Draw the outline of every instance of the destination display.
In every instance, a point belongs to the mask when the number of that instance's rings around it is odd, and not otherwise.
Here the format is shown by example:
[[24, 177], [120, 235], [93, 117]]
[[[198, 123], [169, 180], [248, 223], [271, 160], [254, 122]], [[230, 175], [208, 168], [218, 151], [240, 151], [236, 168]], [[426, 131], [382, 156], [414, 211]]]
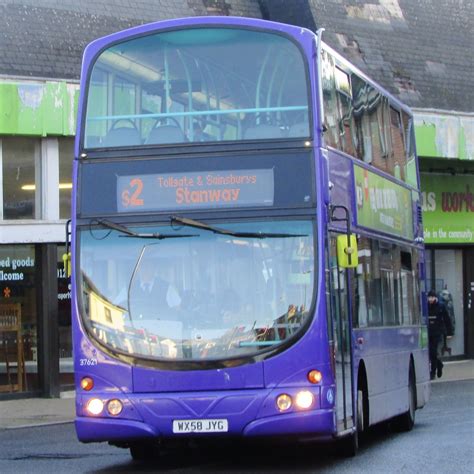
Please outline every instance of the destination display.
[[246, 169], [244, 170], [228, 170], [176, 173], [145, 174], [124, 176], [117, 176], [117, 211], [122, 213], [153, 211], [207, 208], [262, 206], [274, 206], [274, 174], [273, 169]]

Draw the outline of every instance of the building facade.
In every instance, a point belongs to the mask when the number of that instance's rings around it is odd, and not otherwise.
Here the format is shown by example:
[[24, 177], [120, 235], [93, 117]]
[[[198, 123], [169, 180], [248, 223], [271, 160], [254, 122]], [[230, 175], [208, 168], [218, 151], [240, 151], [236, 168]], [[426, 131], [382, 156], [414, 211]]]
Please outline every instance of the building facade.
[[455, 333], [443, 355], [452, 357], [463, 356], [474, 357], [474, 114], [433, 110], [415, 110], [418, 152], [421, 158], [421, 180], [423, 195], [423, 212], [425, 240], [427, 245], [427, 277], [430, 287], [452, 299], [455, 318]]
[[[61, 265], [65, 239], [65, 224], [70, 214], [71, 184], [75, 115], [78, 94], [77, 85], [51, 81], [28, 81], [24, 79], [0, 83], [0, 179], [2, 191], [0, 195], [0, 394], [19, 391], [36, 392], [50, 385], [58, 387], [60, 382], [66, 385], [72, 383], [70, 319], [70, 287]], [[61, 378], [50, 364], [61, 359]]]
[[456, 320], [456, 333], [450, 344], [450, 357], [474, 357], [474, 146], [474, 104], [468, 81], [473, 12], [469, 2], [439, 1], [436, 8], [428, 1], [392, 0], [352, 1], [328, 0], [185, 0], [180, 1], [50, 0], [0, 0], [0, 364], [0, 397], [37, 394], [56, 397], [61, 387], [72, 386], [73, 374], [70, 329], [70, 287], [62, 267], [66, 222], [70, 216], [71, 176], [81, 57], [85, 45], [93, 39], [121, 29], [156, 20], [195, 15], [231, 15], [256, 17], [296, 24], [312, 29], [325, 27], [324, 40], [413, 108], [423, 189], [428, 285], [439, 290], [447, 288], [451, 292]]

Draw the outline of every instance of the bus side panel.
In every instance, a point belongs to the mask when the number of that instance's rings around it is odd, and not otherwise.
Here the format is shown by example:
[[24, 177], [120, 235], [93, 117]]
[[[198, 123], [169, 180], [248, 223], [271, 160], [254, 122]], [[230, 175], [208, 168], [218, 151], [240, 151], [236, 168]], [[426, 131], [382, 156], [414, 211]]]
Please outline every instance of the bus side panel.
[[396, 328], [385, 328], [379, 328], [355, 329], [354, 334], [355, 344], [354, 348], [356, 368], [362, 359], [367, 372], [370, 424], [374, 424], [392, 417], [404, 412], [408, 409], [408, 385], [410, 361], [413, 356], [416, 381], [420, 391], [418, 407], [423, 406], [427, 398], [426, 387], [430, 385], [426, 362], [427, 358], [426, 349], [420, 348], [420, 327]]

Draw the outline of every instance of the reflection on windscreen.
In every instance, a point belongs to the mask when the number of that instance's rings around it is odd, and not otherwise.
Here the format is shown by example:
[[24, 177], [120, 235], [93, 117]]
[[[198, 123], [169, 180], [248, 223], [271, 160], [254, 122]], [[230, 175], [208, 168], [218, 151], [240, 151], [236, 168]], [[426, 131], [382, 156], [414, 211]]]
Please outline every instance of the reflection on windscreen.
[[[85, 320], [96, 336], [107, 345], [134, 355], [162, 359], [200, 360], [239, 357], [257, 353], [280, 344], [298, 332], [307, 317], [313, 296], [314, 260], [312, 223], [299, 221], [223, 224], [231, 231], [276, 233], [280, 236], [261, 239], [237, 237], [215, 234], [206, 230], [173, 226], [133, 228], [137, 232], [157, 232], [168, 235], [187, 234], [182, 238], [168, 238], [158, 241], [140, 238], [128, 238], [118, 231], [109, 229], [82, 230], [80, 240], [81, 251], [82, 299]], [[281, 237], [282, 234], [294, 234], [299, 236]]]
[[95, 148], [262, 139], [301, 138], [310, 136], [309, 123], [308, 90], [303, 56], [297, 46], [287, 38], [276, 34], [245, 29], [212, 27], [159, 32], [115, 44], [100, 54], [91, 72], [86, 115], [85, 148]]

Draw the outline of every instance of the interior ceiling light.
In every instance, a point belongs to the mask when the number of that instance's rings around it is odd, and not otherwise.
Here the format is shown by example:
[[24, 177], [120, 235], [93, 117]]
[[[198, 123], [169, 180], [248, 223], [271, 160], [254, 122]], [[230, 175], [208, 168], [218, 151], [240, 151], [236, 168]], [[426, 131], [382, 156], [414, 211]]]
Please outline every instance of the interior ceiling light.
[[[36, 188], [35, 184], [26, 184], [21, 186], [21, 189], [25, 191], [34, 191], [37, 189]], [[72, 189], [72, 183], [59, 183], [59, 189]]]

